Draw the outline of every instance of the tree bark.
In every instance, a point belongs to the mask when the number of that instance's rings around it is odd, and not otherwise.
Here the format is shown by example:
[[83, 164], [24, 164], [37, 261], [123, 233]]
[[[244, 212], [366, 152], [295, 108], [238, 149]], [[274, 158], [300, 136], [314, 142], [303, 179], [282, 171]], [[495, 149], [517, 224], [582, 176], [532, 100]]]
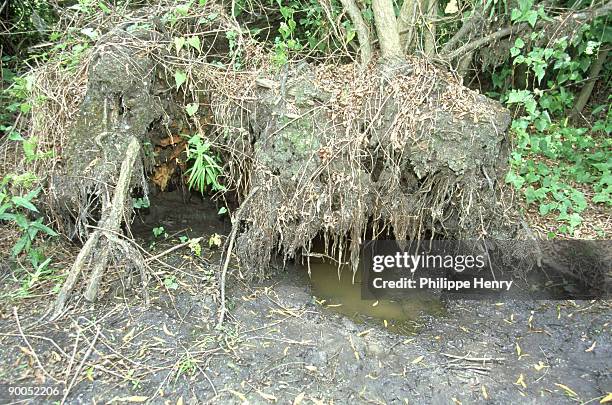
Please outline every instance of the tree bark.
[[356, 4], [354, 0], [340, 0], [343, 6], [346, 10], [355, 28], [359, 42], [360, 48], [360, 61], [363, 66], [367, 65], [370, 61], [372, 57], [372, 48], [370, 40], [369, 29], [362, 16], [359, 8]]
[[397, 59], [402, 57], [402, 49], [400, 45], [400, 40], [397, 23], [394, 12], [392, 0], [373, 0], [372, 5], [377, 33], [383, 58], [388, 60]]
[[436, 0], [428, 0], [427, 3], [426, 21], [424, 33], [424, 51], [427, 56], [430, 57], [434, 56], [436, 52], [436, 24], [438, 1]]
[[400, 38], [400, 45], [403, 52], [407, 53], [413, 44], [416, 22], [419, 10], [419, 0], [405, 0], [402, 5], [397, 21]]

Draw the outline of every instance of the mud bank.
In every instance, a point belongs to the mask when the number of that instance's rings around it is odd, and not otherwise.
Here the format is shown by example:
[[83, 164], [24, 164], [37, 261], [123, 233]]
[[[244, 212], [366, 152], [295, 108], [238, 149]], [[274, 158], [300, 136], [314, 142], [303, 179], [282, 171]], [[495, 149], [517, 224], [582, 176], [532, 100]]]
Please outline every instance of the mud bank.
[[[137, 401], [160, 404], [239, 403], [390, 403], [566, 403], [585, 402], [602, 397], [612, 385], [609, 363], [612, 358], [611, 311], [608, 302], [567, 302], [551, 301], [497, 302], [455, 301], [444, 303], [444, 314], [412, 316], [412, 330], [402, 334], [391, 332], [379, 320], [354, 320], [337, 312], [314, 295], [306, 272], [290, 266], [273, 280], [254, 285], [241, 282], [237, 268], [229, 292], [230, 317], [221, 331], [214, 329], [218, 301], [216, 281], [208, 269], [218, 253], [205, 248], [202, 258], [183, 250], [164, 258], [165, 263], [182, 271], [173, 273], [167, 268], [155, 268], [157, 283], [150, 288], [151, 306], [145, 307], [138, 292], [123, 289], [120, 276], [110, 283], [98, 305], [73, 308], [63, 320], [51, 323], [37, 322], [44, 309], [45, 297], [17, 303], [16, 312], [6, 304], [0, 311], [0, 382], [36, 383], [53, 381], [49, 376], [72, 384], [66, 403], [74, 404], [100, 402], [127, 403]], [[184, 228], [179, 221], [165, 224], [168, 234]], [[159, 252], [172, 244], [171, 239], [157, 245]], [[36, 370], [38, 360], [46, 373]], [[153, 241], [149, 236], [142, 244]]]

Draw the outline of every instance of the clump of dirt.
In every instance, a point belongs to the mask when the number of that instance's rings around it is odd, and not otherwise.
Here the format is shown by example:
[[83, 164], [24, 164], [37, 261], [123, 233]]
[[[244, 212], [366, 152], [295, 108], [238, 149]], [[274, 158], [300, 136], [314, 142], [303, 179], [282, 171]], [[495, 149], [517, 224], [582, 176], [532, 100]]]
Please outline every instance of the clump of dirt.
[[281, 251], [287, 259], [301, 251], [308, 257], [313, 238], [322, 231], [324, 236], [326, 253], [338, 257], [342, 255], [344, 242], [348, 240], [353, 269], [357, 266], [359, 244], [369, 227], [374, 227], [374, 235], [389, 229], [397, 239], [417, 238], [427, 232], [451, 238], [476, 238], [486, 235], [507, 239], [516, 235], [515, 221], [510, 219], [503, 208], [498, 187], [506, 166], [506, 132], [510, 119], [509, 112], [498, 103], [464, 87], [452, 76], [417, 58], [411, 58], [394, 67], [373, 65], [364, 70], [354, 65], [339, 66], [296, 64], [275, 75], [260, 69], [255, 77], [243, 77], [232, 97], [227, 97], [222, 86], [211, 89], [212, 111], [224, 135], [217, 138], [220, 147], [230, 151], [229, 162], [246, 162], [242, 167], [242, 178], [248, 178], [249, 190], [256, 189], [244, 219], [246, 226], [237, 243], [239, 255], [253, 277], [263, 277], [273, 251]]

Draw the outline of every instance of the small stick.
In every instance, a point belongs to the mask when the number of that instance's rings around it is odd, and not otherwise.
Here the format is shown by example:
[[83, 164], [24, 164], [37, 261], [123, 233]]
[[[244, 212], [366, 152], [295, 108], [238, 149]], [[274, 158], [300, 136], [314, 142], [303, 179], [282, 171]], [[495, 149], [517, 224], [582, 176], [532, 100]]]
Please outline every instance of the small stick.
[[32, 356], [43, 373], [53, 380], [56, 381], [60, 381], [49, 374], [42, 365], [32, 346], [31, 346], [24, 333], [21, 327], [16, 307], [13, 307], [13, 312], [16, 322], [18, 330], [22, 338], [26, 344]]
[[66, 388], [64, 395], [61, 401], [62, 405], [64, 404], [79, 375], [85, 362], [92, 352], [94, 347], [101, 332], [102, 331], [97, 327], [97, 332], [89, 347], [87, 351], [84, 355], [70, 383]]
[[240, 206], [232, 221], [232, 230], [230, 235], [224, 263], [222, 269], [220, 284], [221, 304], [219, 315], [219, 319], [216, 327], [220, 328], [223, 323], [226, 311], [225, 298], [225, 288], [226, 276], [236, 235], [241, 219], [241, 215], [244, 208], [250, 200], [259, 190], [259, 186], [256, 186], [248, 195]]
[[144, 260], [147, 262], [147, 263], [154, 260], [157, 260], [162, 257], [179, 249], [192, 243], [198, 243], [204, 238], [200, 237], [199, 238], [195, 238], [179, 244], [168, 249], [154, 256], [152, 256]]
[[477, 362], [488, 362], [486, 361], [495, 362], [499, 362], [507, 360], [504, 358], [482, 357], [481, 358], [464, 356], [458, 356], [450, 354], [444, 353], [440, 353], [444, 356], [455, 359], [462, 360]]

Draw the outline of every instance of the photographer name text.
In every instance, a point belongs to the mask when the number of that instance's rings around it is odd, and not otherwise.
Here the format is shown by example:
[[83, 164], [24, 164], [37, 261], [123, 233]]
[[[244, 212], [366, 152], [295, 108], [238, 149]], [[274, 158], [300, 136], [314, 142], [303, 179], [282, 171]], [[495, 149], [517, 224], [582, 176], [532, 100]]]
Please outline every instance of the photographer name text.
[[371, 285], [377, 289], [440, 289], [450, 291], [457, 291], [469, 289], [481, 289], [504, 290], [509, 291], [514, 281], [504, 280], [490, 280], [480, 277], [476, 277], [471, 280], [454, 280], [442, 277], [433, 278], [427, 277], [422, 277], [415, 279], [405, 277], [395, 280], [386, 280], [381, 277], [377, 277], [372, 280]]

